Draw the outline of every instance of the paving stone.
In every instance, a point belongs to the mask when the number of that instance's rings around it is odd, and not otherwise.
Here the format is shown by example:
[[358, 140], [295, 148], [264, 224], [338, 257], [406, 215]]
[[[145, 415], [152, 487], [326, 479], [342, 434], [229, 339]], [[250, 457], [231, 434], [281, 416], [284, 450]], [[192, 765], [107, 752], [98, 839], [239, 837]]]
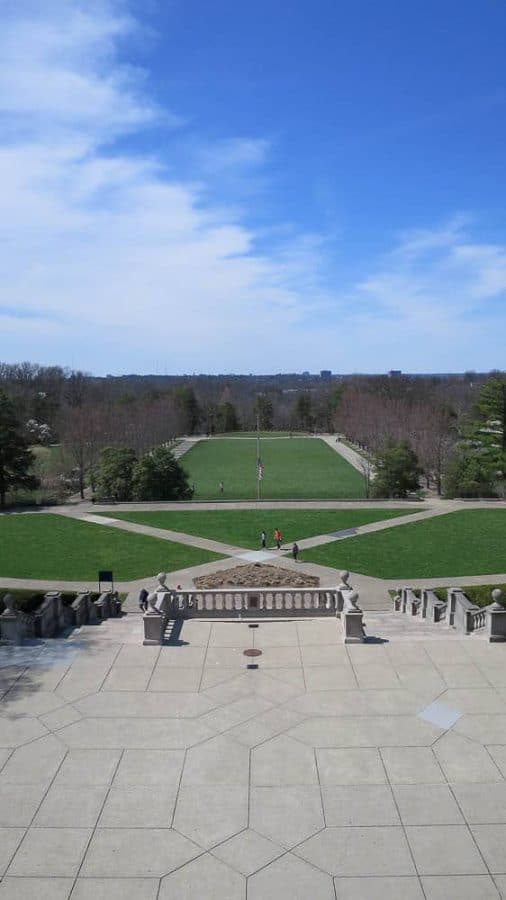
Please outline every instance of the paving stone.
[[423, 694], [425, 697], [428, 693], [428, 699], [434, 699], [442, 693], [447, 686], [437, 669], [429, 663], [428, 665], [412, 663], [398, 664], [395, 667], [401, 685], [407, 689]]
[[506, 779], [506, 746], [487, 746], [487, 751], [497, 767]]
[[445, 666], [449, 665], [470, 664], [471, 662], [470, 658], [463, 647], [461, 641], [429, 641], [424, 643], [424, 648], [434, 664], [438, 667], [441, 665]]
[[143, 691], [146, 689], [152, 674], [152, 667], [147, 668], [138, 666], [129, 668], [114, 665], [107, 676], [102, 686], [102, 691]]
[[121, 718], [112, 719], [102, 718], [89, 718], [68, 726], [57, 733], [69, 748], [92, 749], [177, 749], [189, 747], [211, 736], [210, 730], [201, 724], [198, 720], [188, 719], [161, 719]]
[[70, 896], [74, 882], [73, 878], [17, 878], [5, 877], [0, 884], [0, 900], [67, 900]]
[[[252, 632], [249, 628], [247, 623], [229, 622], [214, 622], [212, 624], [209, 639], [209, 648], [216, 648], [214, 647], [242, 649], [252, 646]], [[291, 642], [297, 645], [297, 638], [295, 634], [295, 640]], [[257, 630], [266, 631], [265, 627]]]
[[42, 738], [15, 750], [9, 758], [2, 771], [2, 782], [14, 784], [48, 785], [52, 780], [66, 754], [66, 748], [59, 740], [52, 735], [48, 735]]
[[242, 787], [225, 785], [213, 786], [181, 787], [178, 796], [173, 827], [206, 849], [222, 842], [245, 828], [248, 821], [248, 790], [246, 786]]
[[322, 796], [326, 826], [377, 826], [396, 825], [400, 824], [399, 816], [392, 796], [392, 792], [389, 786], [377, 785], [351, 785], [345, 786], [326, 787], [322, 789]]
[[108, 786], [112, 780], [121, 756], [120, 750], [111, 750], [73, 749], [68, 752], [57, 774], [54, 784], [60, 786], [70, 786], [79, 791], [81, 787], [100, 786]]
[[[257, 659], [261, 668], [289, 668], [301, 666], [301, 656], [299, 647], [262, 647], [262, 656]], [[208, 655], [208, 664], [209, 662], [209, 653]]]
[[85, 716], [106, 718], [117, 717], [156, 718], [194, 718], [207, 712], [213, 708], [213, 702], [203, 694], [193, 693], [156, 693], [140, 691], [132, 692], [121, 692], [105, 691], [98, 694], [94, 694], [76, 702], [76, 707]]
[[234, 870], [210, 854], [205, 854], [162, 880], [160, 889], [159, 900], [199, 900], [205, 895], [206, 900], [246, 900], [246, 880], [243, 875]]
[[340, 621], [333, 618], [327, 618], [323, 620], [316, 619], [296, 622], [298, 637], [300, 647], [315, 645], [321, 646], [326, 645], [338, 645], [342, 639], [342, 630]]
[[506, 783], [498, 784], [466, 784], [454, 785], [453, 790], [456, 798], [468, 823], [473, 824], [506, 824]]
[[442, 825], [463, 824], [464, 820], [455, 801], [454, 797], [449, 788], [443, 784], [425, 784], [421, 785], [394, 785], [393, 791], [402, 821], [404, 825]]
[[156, 666], [152, 673], [148, 686], [148, 690], [155, 692], [159, 691], [166, 692], [198, 692], [201, 679], [201, 669], [197, 668], [179, 668], [162, 666], [160, 667]]
[[441, 735], [441, 730], [413, 716], [369, 716], [371, 717], [315, 718], [308, 719], [291, 729], [288, 734], [314, 747], [367, 747], [390, 746], [428, 746]]
[[499, 900], [500, 896], [490, 876], [486, 875], [480, 875], [454, 876], [426, 876], [421, 879], [427, 900]]
[[2, 718], [18, 716], [40, 716], [64, 705], [65, 701], [55, 693], [47, 691], [29, 689], [25, 686], [14, 685], [3, 698], [0, 707], [0, 723]]
[[9, 758], [13, 750], [9, 749], [0, 749], [0, 771], [2, 770], [5, 764]]
[[157, 646], [133, 646], [123, 645], [121, 648], [114, 661], [114, 669], [119, 667], [128, 669], [140, 667], [148, 668], [152, 669], [159, 657], [161, 648]]
[[304, 667], [333, 667], [346, 669], [353, 672], [345, 646], [336, 644], [332, 645], [302, 645], [301, 652], [302, 663]]
[[506, 898], [506, 875], [497, 874], [493, 877], [501, 898]]
[[485, 748], [474, 742], [453, 732], [448, 732], [433, 745], [433, 750], [446, 777], [449, 782], [468, 783], [501, 782], [503, 779], [497, 767], [488, 754]]
[[319, 777], [322, 785], [377, 785], [384, 784], [387, 780], [379, 752], [375, 749], [367, 749], [343, 748], [331, 749], [316, 750]]
[[390, 641], [386, 646], [386, 655], [390, 662], [396, 667], [399, 665], [421, 665], [427, 667], [431, 665], [431, 660], [425, 648], [422, 644], [411, 641], [401, 642]]
[[76, 791], [76, 786], [65, 786], [52, 784], [34, 820], [34, 826], [49, 826], [57, 828], [71, 827], [86, 828], [95, 826], [97, 822], [106, 795], [107, 787], [103, 786], [85, 787], [81, 785]]
[[114, 786], [142, 786], [159, 787], [163, 785], [176, 788], [179, 784], [184, 760], [184, 750], [126, 750], [123, 754], [114, 779]]
[[62, 679], [69, 669], [69, 663], [62, 665], [52, 665], [48, 666], [42, 665], [31, 665], [19, 678], [17, 683], [20, 688], [23, 687], [36, 688], [43, 691], [54, 691]]
[[204, 661], [206, 651], [206, 647], [187, 645], [182, 645], [178, 646], [167, 646], [161, 647], [157, 662], [157, 667], [162, 667], [166, 666], [180, 668], [196, 668], [201, 669]]
[[0, 827], [0, 876], [2, 876], [6, 870], [25, 833], [25, 828], [7, 827], [9, 828]]
[[27, 832], [7, 871], [10, 876], [48, 876], [63, 877], [76, 875], [84, 855], [92, 830], [87, 828], [38, 828], [32, 827]]
[[355, 670], [357, 680], [359, 687], [363, 689], [386, 688], [391, 688], [400, 687], [401, 683], [393, 666], [384, 664], [386, 665], [377, 665], [358, 666]]
[[369, 827], [367, 828], [327, 828], [296, 848], [295, 853], [314, 865], [330, 874], [342, 876], [414, 875], [415, 871], [403, 829], [399, 827]]
[[0, 745], [3, 748], [16, 748], [28, 743], [39, 737], [47, 734], [47, 729], [35, 718], [24, 717], [14, 718], [10, 718], [0, 717]]
[[181, 866], [202, 852], [193, 842], [172, 829], [162, 829], [142, 828], [106, 829], [98, 828], [94, 833], [80, 873], [84, 877], [101, 877], [105, 878], [134, 877], [144, 878], [160, 877]]
[[504, 713], [506, 709], [506, 703], [498, 691], [492, 688], [481, 688], [477, 689], [469, 688], [449, 688], [439, 699], [442, 703], [451, 708], [458, 710], [462, 713], [471, 714], [496, 713]]
[[287, 854], [250, 877], [248, 884], [248, 900], [265, 900], [272, 897], [281, 900], [336, 900], [331, 878], [292, 854]]
[[410, 826], [405, 829], [419, 875], [445, 875], [486, 874], [486, 868], [466, 825], [448, 825], [438, 826]]
[[207, 621], [186, 619], [183, 623], [183, 626], [180, 635], [180, 640], [187, 642], [191, 645], [207, 647], [212, 626], [212, 623]]
[[[278, 622], [260, 623], [259, 628], [255, 630], [255, 645], [259, 646], [263, 648], [270, 647], [282, 647], [287, 646], [298, 647], [299, 643], [298, 639], [297, 626], [295, 622], [283, 622]], [[246, 646], [251, 646], [251, 637], [252, 631], [248, 627], [248, 635], [246, 636], [249, 642]]]
[[29, 826], [43, 798], [46, 789], [45, 785], [24, 785], [5, 783], [0, 774], [0, 826], [5, 828]]
[[249, 686], [253, 695], [262, 697], [274, 703], [278, 704], [289, 700], [297, 696], [304, 691], [304, 686], [303, 682], [297, 685], [278, 679], [278, 671], [284, 672], [286, 670], [279, 670], [260, 670], [253, 672], [247, 671], [240, 677]]
[[229, 730], [227, 735], [247, 747], [253, 747], [292, 727], [304, 718], [301, 714], [285, 707], [274, 707]]
[[456, 732], [482, 744], [506, 744], [506, 715], [496, 715], [487, 714], [483, 715], [463, 715], [455, 727]]
[[288, 849], [323, 828], [324, 822], [320, 790], [317, 786], [293, 786], [289, 787], [252, 787], [250, 793], [250, 827], [259, 833]]
[[251, 751], [251, 784], [257, 786], [309, 785], [318, 783], [318, 774], [313, 750], [286, 736], [282, 735], [270, 740]]
[[218, 736], [188, 750], [184, 767], [181, 784], [185, 786], [208, 785], [247, 785], [249, 774], [249, 752], [245, 747], [225, 736]]
[[218, 732], [222, 732], [246, 721], [263, 712], [272, 708], [272, 702], [262, 697], [256, 696], [250, 696], [246, 697], [242, 697], [222, 707], [212, 710], [205, 715], [201, 716], [201, 723], [212, 730]]
[[110, 790], [99, 820], [99, 828], [120, 828], [124, 827], [139, 828], [158, 828], [169, 827], [172, 821], [176, 798], [176, 787], [170, 787], [157, 785], [155, 790], [147, 791], [145, 785], [117, 786], [113, 785]]
[[[237, 668], [241, 669], [245, 668], [246, 662], [246, 658], [242, 651], [248, 647], [209, 647], [206, 654], [204, 671], [211, 668]], [[250, 641], [249, 646], [252, 646]]]
[[46, 715], [40, 716], [40, 720], [50, 731], [54, 732], [67, 725], [80, 720], [82, 717], [80, 713], [71, 705], [66, 705]]
[[471, 688], [488, 687], [489, 683], [483, 674], [478, 668], [468, 661], [468, 663], [464, 664], [447, 665], [442, 663], [438, 664], [438, 670], [449, 688], [458, 688], [467, 687]]
[[357, 682], [354, 671], [350, 665], [337, 665], [333, 666], [315, 666], [304, 668], [304, 674], [306, 685], [308, 691], [334, 691], [338, 690], [344, 692], [357, 687]]
[[505, 851], [506, 843], [506, 825], [502, 824], [487, 824], [485, 825], [475, 825], [471, 826], [471, 830], [480, 850], [491, 873], [499, 873], [506, 874], [506, 855]]
[[341, 878], [337, 876], [334, 880], [337, 900], [425, 900], [418, 877], [406, 877], [400, 876], [396, 877]]
[[250, 829], [246, 829], [229, 840], [213, 849], [212, 853], [230, 866], [246, 876], [251, 875], [285, 852], [281, 847]]
[[95, 878], [78, 878], [72, 896], [72, 900], [157, 900], [159, 883], [158, 878], [120, 878], [116, 879], [112, 878], [103, 879]]

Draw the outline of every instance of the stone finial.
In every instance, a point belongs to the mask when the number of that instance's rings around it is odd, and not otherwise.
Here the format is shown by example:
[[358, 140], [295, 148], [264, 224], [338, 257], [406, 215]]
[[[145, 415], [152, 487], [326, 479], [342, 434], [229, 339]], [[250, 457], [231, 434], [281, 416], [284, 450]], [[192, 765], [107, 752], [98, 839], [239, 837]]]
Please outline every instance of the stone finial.
[[350, 574], [348, 570], [344, 570], [340, 572], [340, 576], [341, 582], [338, 586], [337, 591], [343, 591], [347, 590], [348, 591], [352, 590], [352, 587], [349, 582]]
[[347, 611], [353, 611], [351, 610], [361, 611], [358, 605], [359, 595], [357, 591], [352, 591], [346, 595], [344, 599], [344, 610]]
[[12, 615], [16, 613], [16, 600], [13, 595], [9, 593], [3, 596], [3, 601], [5, 608], [5, 613]]
[[158, 586], [154, 589], [157, 591], [161, 591], [166, 592], [168, 589], [166, 585], [167, 573], [162, 572], [157, 575]]
[[[492, 600], [492, 607], [496, 609], [505, 609], [501, 601], [502, 597], [502, 592], [500, 588], [496, 588], [491, 592]], [[5, 603], [5, 597], [4, 600]]]

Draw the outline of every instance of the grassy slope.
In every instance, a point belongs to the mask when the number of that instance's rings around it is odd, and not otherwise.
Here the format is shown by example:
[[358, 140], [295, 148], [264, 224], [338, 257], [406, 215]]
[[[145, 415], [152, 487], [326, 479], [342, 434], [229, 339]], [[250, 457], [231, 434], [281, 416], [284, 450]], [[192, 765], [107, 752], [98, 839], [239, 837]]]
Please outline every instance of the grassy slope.
[[397, 510], [363, 509], [341, 510], [299, 510], [290, 508], [278, 510], [228, 510], [137, 512], [107, 512], [108, 516], [161, 528], [204, 537], [243, 547], [255, 549], [260, 546], [260, 532], [266, 530], [269, 545], [273, 543], [273, 531], [277, 526], [281, 529], [284, 542], [300, 541], [304, 538], [350, 528], [415, 512], [417, 509]]
[[4, 577], [96, 582], [98, 569], [112, 569], [116, 580], [130, 580], [150, 575], [161, 570], [169, 572], [221, 558], [207, 551], [149, 537], [124, 532], [105, 526], [96, 525], [49, 514], [0, 516], [0, 578]]
[[[262, 491], [264, 499], [299, 499], [364, 498], [364, 480], [358, 472], [326, 444], [318, 439], [294, 438], [286, 440], [261, 440], [261, 455], [264, 468]], [[181, 461], [196, 489], [195, 499], [257, 499], [256, 465], [257, 449], [255, 440], [214, 439], [200, 442], [186, 454]], [[222, 496], [219, 491], [220, 480], [224, 482], [225, 490]]]
[[479, 509], [459, 511], [419, 522], [351, 538], [307, 551], [305, 558], [313, 562], [387, 579], [437, 577], [459, 577], [467, 575], [493, 574], [506, 570], [506, 510]]

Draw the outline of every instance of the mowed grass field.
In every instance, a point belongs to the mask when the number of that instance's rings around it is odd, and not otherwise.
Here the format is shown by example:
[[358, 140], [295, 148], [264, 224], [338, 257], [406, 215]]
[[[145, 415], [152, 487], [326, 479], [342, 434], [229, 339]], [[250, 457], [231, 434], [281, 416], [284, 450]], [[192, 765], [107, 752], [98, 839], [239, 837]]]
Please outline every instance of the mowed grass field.
[[360, 509], [343, 510], [289, 509], [264, 509], [244, 510], [146, 511], [118, 513], [114, 511], [108, 512], [107, 516], [155, 527], [207, 538], [250, 549], [260, 549], [260, 532], [265, 529], [268, 546], [274, 546], [273, 533], [275, 528], [280, 527], [284, 542], [289, 544], [315, 535], [332, 533], [366, 524], [417, 512], [416, 507], [404, 510]]
[[220, 559], [218, 554], [180, 544], [117, 530], [113, 528], [79, 521], [52, 514], [24, 514], [0, 516], [0, 583], [2, 577], [74, 581], [89, 581], [91, 586], [97, 579], [99, 569], [112, 569], [116, 581], [127, 581], [165, 571], [170, 572]]
[[[261, 439], [261, 457], [264, 468], [264, 476], [262, 482], [262, 495], [264, 499], [316, 499], [361, 498], [365, 496], [364, 481], [360, 473], [321, 440], [312, 438]], [[257, 498], [257, 445], [255, 439], [224, 439], [213, 438], [198, 443], [182, 457], [181, 463], [188, 473], [190, 482], [195, 485], [194, 500], [239, 499], [245, 500]], [[220, 493], [219, 485], [222, 480], [225, 492]]]
[[442, 577], [458, 578], [468, 575], [500, 574], [506, 572], [506, 509], [479, 509], [455, 512], [369, 534], [361, 535], [309, 550], [305, 554], [306, 560], [339, 569], [345, 568], [355, 572], [387, 579], [433, 578]]

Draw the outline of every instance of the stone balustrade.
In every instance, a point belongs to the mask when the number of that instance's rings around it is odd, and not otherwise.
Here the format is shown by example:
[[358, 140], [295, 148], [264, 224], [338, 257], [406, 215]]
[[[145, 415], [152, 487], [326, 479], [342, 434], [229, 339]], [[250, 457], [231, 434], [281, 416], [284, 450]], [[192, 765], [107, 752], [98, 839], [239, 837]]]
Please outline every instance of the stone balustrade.
[[101, 594], [97, 600], [93, 601], [89, 592], [80, 593], [70, 605], [63, 605], [61, 592], [53, 591], [45, 594], [42, 602], [34, 613], [28, 613], [16, 608], [15, 600], [4, 597], [6, 608], [0, 616], [0, 638], [3, 642], [20, 644], [23, 639], [36, 637], [43, 638], [53, 637], [68, 627], [79, 627], [120, 614], [121, 606], [117, 593], [112, 591]]
[[422, 590], [419, 599], [411, 588], [403, 587], [393, 598], [394, 610], [428, 619], [435, 623], [442, 621], [449, 627], [453, 627], [465, 636], [475, 632], [482, 632], [490, 642], [506, 641], [506, 610], [501, 602], [501, 591], [495, 588], [492, 592], [492, 603], [485, 607], [480, 607], [472, 602], [460, 587], [451, 587], [447, 589], [447, 599], [446, 603], [438, 598], [434, 591], [427, 589]]

